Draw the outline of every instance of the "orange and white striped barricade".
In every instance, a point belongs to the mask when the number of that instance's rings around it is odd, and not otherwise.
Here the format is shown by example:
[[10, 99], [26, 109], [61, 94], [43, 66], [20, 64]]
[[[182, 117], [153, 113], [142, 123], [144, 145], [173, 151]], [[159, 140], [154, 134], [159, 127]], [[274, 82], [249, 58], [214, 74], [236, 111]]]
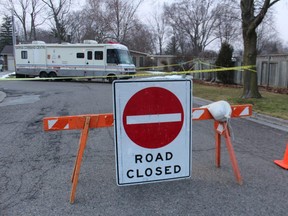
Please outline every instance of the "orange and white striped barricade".
[[71, 178], [72, 183], [72, 187], [70, 197], [70, 203], [74, 203], [75, 196], [76, 192], [81, 165], [82, 159], [86, 145], [89, 132], [89, 128], [94, 128], [109, 127], [113, 126], [113, 114], [109, 113], [110, 114], [93, 114], [73, 116], [53, 117], [44, 118], [43, 121], [45, 131], [69, 130], [81, 130], [81, 134], [79, 143], [78, 152], [76, 158], [74, 167]]
[[[232, 144], [229, 130], [228, 123], [226, 122], [222, 122], [214, 120], [215, 140], [215, 157], [216, 167], [220, 167], [221, 155], [220, 157], [221, 147], [221, 135], [224, 136], [226, 142], [226, 146], [230, 157], [230, 159], [235, 176], [237, 181], [240, 185], [243, 183], [242, 179], [235, 154]], [[231, 118], [247, 117], [252, 115], [252, 105], [248, 104], [244, 104], [246, 105], [232, 105], [231, 108], [232, 109]], [[192, 113], [192, 119], [195, 120], [205, 120], [214, 119], [213, 117], [207, 108], [203, 108], [199, 107], [201, 108], [193, 108]]]
[[[43, 119], [44, 131], [71, 130], [81, 130], [81, 134], [79, 142], [79, 146], [71, 178], [72, 186], [70, 196], [70, 203], [74, 203], [82, 159], [86, 145], [90, 127], [93, 128], [109, 127], [113, 126], [114, 119], [112, 113], [107, 113], [105, 114], [91, 114], [72, 116], [51, 117], [47, 117]], [[220, 168], [220, 148], [221, 134], [225, 137], [227, 147], [230, 157], [233, 169], [238, 183], [242, 185], [242, 180], [233, 148], [231, 141], [228, 127], [227, 122], [223, 122], [215, 121], [216, 143], [216, 166]], [[231, 118], [252, 116], [252, 105], [231, 105], [232, 113]], [[192, 108], [192, 120], [209, 120], [214, 119], [210, 113], [207, 108]], [[219, 128], [223, 128], [220, 131]]]

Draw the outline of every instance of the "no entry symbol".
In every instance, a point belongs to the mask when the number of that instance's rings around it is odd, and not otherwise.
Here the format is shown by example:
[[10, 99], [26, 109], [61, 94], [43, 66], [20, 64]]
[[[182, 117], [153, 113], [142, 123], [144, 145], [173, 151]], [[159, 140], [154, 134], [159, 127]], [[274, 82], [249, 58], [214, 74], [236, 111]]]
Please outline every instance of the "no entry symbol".
[[164, 147], [173, 141], [179, 134], [183, 126], [184, 116], [183, 108], [179, 99], [170, 91], [164, 88], [158, 87], [148, 87], [137, 92], [129, 99], [124, 109], [123, 116], [123, 124], [127, 135], [134, 143], [144, 148], [153, 149]]

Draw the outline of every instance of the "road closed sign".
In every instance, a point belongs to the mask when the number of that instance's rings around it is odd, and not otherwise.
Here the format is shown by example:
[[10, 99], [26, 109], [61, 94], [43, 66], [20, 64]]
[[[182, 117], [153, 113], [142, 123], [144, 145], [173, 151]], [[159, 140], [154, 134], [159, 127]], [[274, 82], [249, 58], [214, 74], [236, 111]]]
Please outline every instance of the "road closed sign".
[[145, 183], [186, 178], [191, 177], [192, 163], [192, 132], [191, 128], [192, 94], [192, 84], [191, 80], [181, 79], [151, 79], [147, 80], [140, 80], [116, 81], [113, 83], [114, 117], [115, 123], [114, 125], [115, 137], [117, 185], [125, 185]]

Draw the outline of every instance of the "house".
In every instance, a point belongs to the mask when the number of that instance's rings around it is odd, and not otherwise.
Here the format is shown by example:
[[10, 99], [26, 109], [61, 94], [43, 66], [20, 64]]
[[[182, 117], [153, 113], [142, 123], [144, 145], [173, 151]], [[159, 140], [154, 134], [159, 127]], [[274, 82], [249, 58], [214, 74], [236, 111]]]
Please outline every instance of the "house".
[[130, 53], [132, 57], [134, 65], [137, 67], [135, 68], [139, 68], [147, 66], [149, 63], [149, 59], [147, 57], [149, 54], [142, 52], [131, 50], [130, 49]]
[[288, 86], [288, 54], [271, 54], [269, 55], [261, 55], [257, 57], [257, 63], [258, 83], [259, 85], [269, 87], [274, 87], [287, 88]]
[[152, 62], [152, 66], [155, 66], [155, 68], [152, 68], [153, 70], [166, 71], [164, 72], [173, 71], [173, 69], [172, 65], [175, 64], [175, 61], [177, 57], [173, 55], [149, 55], [149, 59], [150, 58]]
[[173, 69], [170, 65], [174, 64], [174, 62], [176, 58], [176, 56], [172, 55], [153, 55], [146, 53], [141, 52], [132, 50], [130, 50], [131, 55], [134, 63], [137, 69], [140, 70], [148, 70], [167, 71], [172, 71]]
[[3, 61], [3, 71], [6, 70], [11, 71], [15, 71], [15, 67], [13, 51], [13, 45], [6, 45], [2, 50], [0, 54], [0, 59], [4, 60]]

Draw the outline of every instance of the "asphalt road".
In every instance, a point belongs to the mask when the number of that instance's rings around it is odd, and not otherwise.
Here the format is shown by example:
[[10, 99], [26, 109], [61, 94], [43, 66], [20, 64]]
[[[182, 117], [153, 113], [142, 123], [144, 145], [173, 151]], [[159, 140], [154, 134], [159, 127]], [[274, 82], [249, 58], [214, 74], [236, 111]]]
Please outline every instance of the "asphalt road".
[[192, 153], [192, 179], [123, 187], [117, 186], [116, 181], [114, 143], [113, 139], [114, 135], [113, 128], [91, 129], [84, 156], [74, 205], [69, 204], [71, 184], [70, 179], [75, 159], [80, 135], [79, 131], [68, 131], [44, 132], [42, 122], [45, 117], [86, 114], [111, 113], [113, 109], [111, 84], [90, 82], [35, 82], [3, 81], [0, 85], [0, 91], [6, 92], [6, 97], [0, 105], [0, 216], [53, 215], [119, 215], [250, 215], [287, 215], [288, 207], [288, 171], [280, 168], [272, 162], [276, 159], [282, 159], [288, 138], [287, 132], [244, 119], [232, 119], [232, 126], [234, 137], [233, 144], [243, 180], [243, 185], [237, 185], [226, 148], [223, 142], [221, 153], [221, 168], [216, 168], [214, 160], [215, 150], [214, 142], [213, 121], [203, 121], [193, 122], [192, 133], [193, 140]]

